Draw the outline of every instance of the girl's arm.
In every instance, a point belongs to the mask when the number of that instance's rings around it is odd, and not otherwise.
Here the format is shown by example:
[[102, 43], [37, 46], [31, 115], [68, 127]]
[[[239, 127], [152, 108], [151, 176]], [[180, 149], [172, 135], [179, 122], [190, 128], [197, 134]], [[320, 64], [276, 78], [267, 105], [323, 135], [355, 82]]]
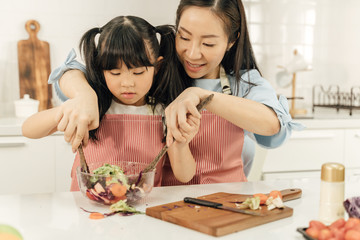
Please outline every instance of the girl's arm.
[[181, 132], [186, 138], [185, 143], [178, 142], [176, 141], [169, 147], [168, 152], [169, 157], [172, 169], [175, 176], [179, 181], [184, 183], [191, 180], [195, 174], [196, 168], [196, 163], [194, 158], [189, 148], [189, 143], [197, 133], [200, 125], [200, 118], [197, 118], [190, 115], [187, 121], [191, 129], [189, 132]]
[[59, 123], [58, 126], [58, 130], [64, 132], [64, 137], [67, 142], [71, 142], [73, 151], [77, 149], [82, 141], [85, 147], [88, 142], [88, 132], [93, 129], [97, 128], [99, 125], [99, 116], [97, 98], [95, 91], [89, 85], [82, 71], [78, 70], [69, 70], [60, 78], [59, 83], [61, 90], [69, 98], [63, 105], [56, 118]]
[[50, 135], [56, 131], [58, 122], [56, 121], [56, 117], [55, 117], [58, 112], [60, 107], [57, 107], [50, 109], [39, 112], [34, 114], [26, 119], [22, 125], [22, 134], [26, 137], [35, 139], [44, 137]]
[[279, 132], [280, 128], [280, 124], [276, 114], [272, 109], [259, 102], [235, 96], [214, 92], [197, 87], [191, 87], [182, 92], [166, 109], [165, 113], [168, 125], [167, 144], [171, 145], [173, 136], [178, 141], [183, 142], [186, 140], [181, 133], [180, 129], [187, 132], [190, 127], [186, 120], [186, 114], [189, 113], [194, 116], [199, 117], [200, 115], [195, 106], [204, 98], [210, 94], [215, 94], [212, 100], [206, 107], [207, 110], [250, 132], [266, 136], [270, 136]]

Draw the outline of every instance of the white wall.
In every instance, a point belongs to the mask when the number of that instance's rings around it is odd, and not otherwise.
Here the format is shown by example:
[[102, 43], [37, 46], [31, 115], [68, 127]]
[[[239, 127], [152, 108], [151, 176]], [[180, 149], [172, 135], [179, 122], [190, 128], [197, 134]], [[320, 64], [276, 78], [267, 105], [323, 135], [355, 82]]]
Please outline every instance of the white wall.
[[51, 67], [53, 69], [62, 64], [71, 48], [78, 48], [79, 41], [83, 33], [92, 27], [101, 26], [113, 18], [119, 15], [133, 15], [140, 16], [147, 20], [154, 25], [167, 24], [174, 24], [175, 20], [175, 14], [178, 2], [173, 0], [104, 0], [100, 1], [96, 0], [34, 0], [30, 1], [26, 0], [0, 0], [0, 112], [0, 117], [14, 116], [14, 110], [13, 101], [19, 98], [19, 85], [17, 51], [17, 42], [28, 38], [28, 34], [25, 29], [25, 24], [27, 20], [34, 19], [40, 23], [40, 30], [37, 35], [40, 40], [49, 42], [50, 48]]
[[326, 87], [332, 84], [340, 85], [340, 91], [349, 93], [352, 86], [360, 86], [360, 77], [358, 73], [360, 66], [360, 14], [360, 1], [356, 0], [250, 0], [245, 2], [250, 28], [250, 33], [256, 55], [263, 74], [279, 92], [289, 97], [291, 96], [291, 87], [281, 89], [276, 83], [275, 78], [276, 73], [281, 70], [277, 65], [285, 65], [292, 60], [294, 48], [298, 50], [312, 66], [313, 71], [301, 72], [297, 73], [297, 80], [296, 91], [298, 95], [305, 97], [305, 101], [297, 100], [296, 106], [308, 108], [312, 105], [312, 85], [320, 84]]
[[[282, 89], [276, 85], [275, 76], [280, 69], [276, 66], [286, 64], [292, 59], [292, 53], [295, 48], [312, 64], [313, 70], [309, 72], [302, 72], [297, 75], [297, 91], [300, 95], [305, 97], [305, 101], [298, 103], [308, 107], [311, 103], [311, 89], [314, 84], [340, 84], [342, 91], [350, 91], [351, 86], [360, 85], [360, 78], [357, 70], [360, 69], [360, 16], [360, 1], [356, 0], [244, 0], [244, 4], [247, 11], [251, 38], [259, 64], [264, 75], [278, 92], [290, 96], [290, 88]], [[154, 25], [174, 23], [178, 0], [105, 0], [101, 1], [91, 0], [11, 0], [0, 0], [0, 117], [14, 115], [13, 101], [19, 98], [19, 88], [17, 54], [17, 41], [28, 38], [24, 25], [27, 20], [34, 19], [40, 23], [41, 28], [37, 38], [50, 43], [51, 64], [52, 68], [59, 66], [63, 61], [71, 48], [77, 48], [81, 35], [90, 28], [96, 26], [101, 26], [114, 17], [120, 15], [137, 15], [146, 19]]]

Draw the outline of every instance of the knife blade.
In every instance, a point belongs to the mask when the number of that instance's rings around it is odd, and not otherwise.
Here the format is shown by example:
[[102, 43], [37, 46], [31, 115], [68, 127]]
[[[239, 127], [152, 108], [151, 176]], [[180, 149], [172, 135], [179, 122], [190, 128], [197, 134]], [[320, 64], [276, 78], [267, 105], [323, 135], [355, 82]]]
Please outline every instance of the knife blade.
[[264, 216], [264, 214], [257, 212], [256, 212], [249, 210], [234, 208], [226, 206], [220, 203], [209, 201], [201, 199], [193, 198], [189, 197], [185, 197], [184, 200], [184, 202], [208, 207], [225, 210], [239, 213], [257, 216]]

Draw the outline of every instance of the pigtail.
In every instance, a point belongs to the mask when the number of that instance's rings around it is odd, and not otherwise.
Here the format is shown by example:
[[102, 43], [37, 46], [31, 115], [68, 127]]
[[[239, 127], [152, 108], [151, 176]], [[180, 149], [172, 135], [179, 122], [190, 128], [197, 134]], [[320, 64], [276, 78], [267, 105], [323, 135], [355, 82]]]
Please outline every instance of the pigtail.
[[175, 46], [175, 30], [174, 26], [168, 25], [164, 25], [160, 26], [157, 26], [154, 30], [161, 35], [160, 43], [159, 56], [162, 56], [163, 58], [158, 64], [156, 68], [157, 72], [156, 71], [155, 79], [158, 81], [153, 84], [152, 94], [156, 101], [167, 105], [173, 101], [183, 90], [190, 86], [190, 81], [186, 81], [181, 77], [180, 73], [179, 60], [178, 62]]
[[[96, 36], [101, 32], [101, 28], [92, 28], [83, 35], [80, 41], [79, 47], [81, 51], [81, 54], [85, 62], [86, 68], [86, 72], [85, 76], [89, 84], [97, 94], [98, 99], [99, 117], [99, 122], [101, 120], [110, 106], [111, 102], [112, 96], [111, 92], [109, 91], [105, 81], [104, 75], [100, 64], [97, 59], [99, 48], [96, 43]], [[89, 131], [90, 139], [97, 140], [96, 133], [97, 129]]]

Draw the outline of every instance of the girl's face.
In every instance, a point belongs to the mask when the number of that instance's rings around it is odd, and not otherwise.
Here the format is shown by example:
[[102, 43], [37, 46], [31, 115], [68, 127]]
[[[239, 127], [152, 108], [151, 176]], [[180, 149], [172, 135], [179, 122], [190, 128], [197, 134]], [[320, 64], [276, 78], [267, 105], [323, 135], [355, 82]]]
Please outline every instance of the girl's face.
[[109, 70], [104, 70], [104, 74], [106, 83], [109, 89], [113, 95], [115, 99], [114, 100], [126, 105], [141, 106], [146, 103], [145, 99], [146, 95], [149, 91], [152, 85], [154, 74], [154, 67], [149, 67], [127, 68], [126, 64], [122, 63], [120, 68], [113, 69]]
[[230, 48], [233, 44], [228, 44], [228, 37], [224, 30], [224, 24], [220, 18], [219, 18], [207, 8], [192, 6], [183, 11], [179, 21], [176, 39], [176, 50], [180, 60], [183, 65], [185, 70], [189, 77], [196, 79], [202, 78], [209, 79], [214, 79], [219, 77], [219, 66], [225, 54], [226, 50]]

